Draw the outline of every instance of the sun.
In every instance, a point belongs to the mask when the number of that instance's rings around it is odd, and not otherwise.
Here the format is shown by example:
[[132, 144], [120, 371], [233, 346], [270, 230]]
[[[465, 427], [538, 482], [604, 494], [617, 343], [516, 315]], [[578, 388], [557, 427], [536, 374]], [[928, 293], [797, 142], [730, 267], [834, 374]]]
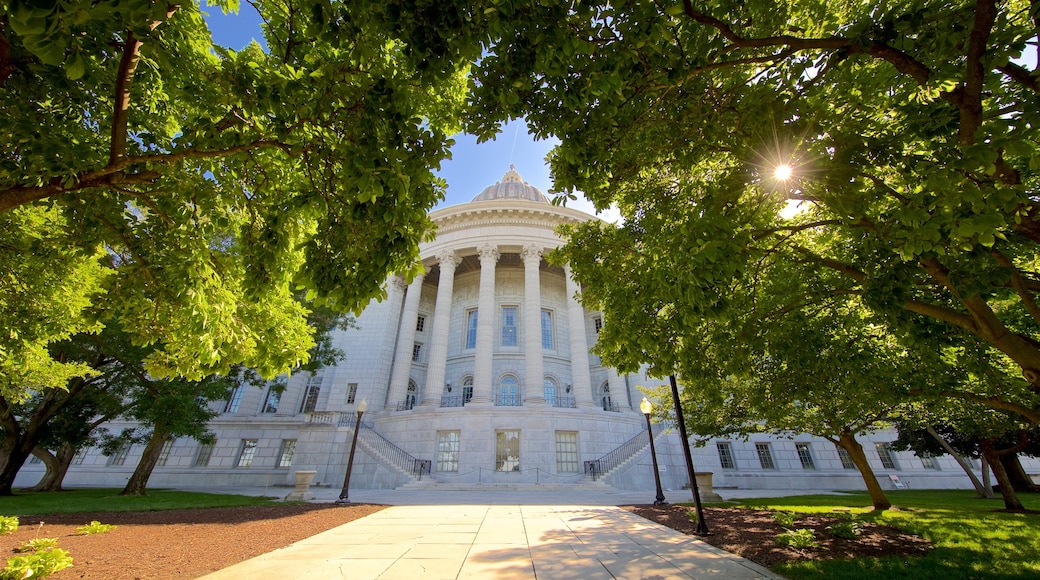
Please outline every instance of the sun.
[[787, 164], [780, 164], [775, 167], [774, 172], [774, 177], [781, 181], [785, 181], [791, 178], [793, 173], [793, 167]]

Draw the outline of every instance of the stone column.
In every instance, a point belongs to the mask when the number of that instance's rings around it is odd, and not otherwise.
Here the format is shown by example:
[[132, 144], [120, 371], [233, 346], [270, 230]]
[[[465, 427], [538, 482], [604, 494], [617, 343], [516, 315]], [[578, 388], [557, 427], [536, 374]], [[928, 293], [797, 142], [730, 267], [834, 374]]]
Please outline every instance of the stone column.
[[478, 315], [474, 369], [474, 393], [470, 404], [479, 405], [492, 405], [492, 380], [494, 348], [495, 340], [494, 331], [496, 315], [495, 308], [495, 273], [499, 252], [495, 245], [486, 244], [479, 249], [480, 264], [481, 268], [478, 301]]
[[439, 406], [441, 396], [445, 383], [446, 362], [455, 270], [461, 259], [452, 249], [437, 255], [440, 268], [438, 287], [432, 324], [426, 383], [423, 388], [422, 406]]
[[[396, 410], [397, 404], [405, 399], [412, 365], [412, 350], [414, 343], [422, 286], [425, 274], [418, 274], [407, 288], [403, 312], [398, 330], [394, 361], [390, 382], [390, 392], [387, 404], [388, 410]], [[397, 283], [404, 285], [402, 280], [397, 279]]]
[[525, 270], [524, 311], [524, 327], [525, 337], [524, 344], [525, 366], [524, 399], [525, 404], [545, 405], [544, 394], [544, 376], [543, 349], [541, 335], [540, 267], [542, 248], [532, 245], [523, 247], [521, 254]]
[[566, 264], [564, 268], [565, 272], [567, 297], [568, 301], [569, 341], [571, 364], [572, 385], [576, 404], [580, 407], [591, 407], [596, 405], [593, 401], [587, 338], [584, 311], [577, 299], [579, 291], [578, 285], [572, 278], [570, 265]]
[[632, 410], [630, 393], [627, 392], [625, 381], [620, 377], [615, 368], [611, 367], [607, 367], [608, 377], [608, 384], [612, 400], [622, 410]]

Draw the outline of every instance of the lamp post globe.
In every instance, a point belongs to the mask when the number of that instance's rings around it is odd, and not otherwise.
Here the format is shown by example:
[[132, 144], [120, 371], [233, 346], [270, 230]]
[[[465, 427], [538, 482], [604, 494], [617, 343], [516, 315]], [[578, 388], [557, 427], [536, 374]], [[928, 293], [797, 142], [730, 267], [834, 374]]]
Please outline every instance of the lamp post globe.
[[347, 468], [341, 493], [335, 503], [345, 505], [351, 503], [349, 499], [349, 485], [354, 458], [358, 435], [361, 427], [361, 420], [364, 413], [368, 407], [367, 399], [362, 399], [356, 406], [357, 419], [356, 420], [347, 463]]
[[656, 487], [656, 497], [654, 503], [655, 506], [659, 506], [668, 505], [662, 489], [653, 433], [650, 418], [653, 408], [652, 403], [644, 396], [639, 406], [646, 419], [654, 474]]

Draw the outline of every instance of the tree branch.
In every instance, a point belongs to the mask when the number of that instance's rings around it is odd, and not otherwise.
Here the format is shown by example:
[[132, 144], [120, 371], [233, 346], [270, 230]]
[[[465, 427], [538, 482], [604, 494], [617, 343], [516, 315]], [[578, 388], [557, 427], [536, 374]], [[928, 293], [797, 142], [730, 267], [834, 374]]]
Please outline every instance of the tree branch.
[[974, 143], [975, 135], [982, 120], [982, 92], [985, 70], [982, 60], [997, 13], [995, 0], [980, 0], [976, 3], [975, 16], [966, 51], [966, 71], [960, 107], [959, 144], [966, 147]]
[[1038, 307], [1032, 292], [1029, 289], [1018, 268], [1014, 266], [1010, 259], [997, 250], [995, 249], [991, 252], [998, 264], [1010, 270], [1012, 285], [1022, 300], [1028, 312], [1035, 322], [1040, 323], [1040, 307]]

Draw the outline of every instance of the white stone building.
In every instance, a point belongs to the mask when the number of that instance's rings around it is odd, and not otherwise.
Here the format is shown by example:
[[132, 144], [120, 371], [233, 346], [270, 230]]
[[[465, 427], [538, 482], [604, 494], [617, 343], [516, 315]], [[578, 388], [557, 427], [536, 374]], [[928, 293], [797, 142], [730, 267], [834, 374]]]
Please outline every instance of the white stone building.
[[[346, 355], [338, 364], [313, 375], [292, 376], [284, 392], [243, 387], [233, 394], [212, 426], [218, 441], [210, 446], [186, 438], [168, 443], [150, 481], [151, 486], [285, 486], [297, 470], [315, 470], [317, 486], [342, 486], [358, 403], [367, 402], [352, 472], [351, 488], [510, 486], [583, 486], [595, 479], [622, 489], [653, 489], [653, 474], [637, 386], [663, 384], [639, 375], [620, 375], [589, 353], [602, 323], [601, 314], [585, 310], [576, 299], [580, 290], [569, 275], [569, 268], [548, 265], [543, 255], [563, 243], [553, 230], [559, 225], [597, 219], [577, 210], [554, 206], [512, 168], [500, 182], [486, 188], [470, 202], [432, 212], [437, 239], [420, 247], [425, 274], [406, 285], [398, 276], [387, 281], [387, 300], [370, 305], [357, 320], [357, 328], [336, 333], [335, 343]], [[863, 489], [859, 474], [831, 442], [806, 435], [784, 438], [762, 435], [749, 440], [718, 440], [693, 450], [697, 471], [713, 471], [715, 487], [782, 489]], [[971, 487], [967, 478], [950, 457], [922, 458], [886, 448], [894, 433], [880, 433], [862, 438], [882, 485], [924, 487]], [[78, 456], [66, 480], [70, 484], [122, 485], [135, 467], [140, 445], [107, 458], [90, 449]], [[675, 432], [654, 426], [661, 474], [665, 489], [680, 489], [689, 483], [682, 452]], [[29, 463], [19, 476], [18, 485], [32, 484], [44, 470], [40, 463]]]

